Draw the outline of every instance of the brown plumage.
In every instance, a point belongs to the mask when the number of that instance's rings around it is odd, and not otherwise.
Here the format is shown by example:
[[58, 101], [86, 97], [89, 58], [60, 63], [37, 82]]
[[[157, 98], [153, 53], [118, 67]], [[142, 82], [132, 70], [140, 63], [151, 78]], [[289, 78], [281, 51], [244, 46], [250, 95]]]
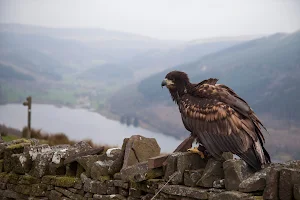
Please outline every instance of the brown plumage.
[[237, 155], [256, 170], [261, 169], [262, 165], [270, 162], [270, 156], [263, 146], [264, 141], [264, 137], [262, 133], [262, 128], [266, 130], [258, 118], [246, 102], [241, 98], [231, 89], [225, 85], [217, 84], [218, 79], [212, 79], [205, 80], [197, 84], [190, 83], [186, 73], [178, 71], [172, 71], [166, 75], [166, 79], [162, 82], [162, 86], [166, 86], [169, 90], [173, 100], [177, 103], [181, 114], [183, 123], [186, 129], [190, 131], [193, 137], [206, 148], [211, 155], [216, 158], [220, 158], [223, 152], [231, 152]]

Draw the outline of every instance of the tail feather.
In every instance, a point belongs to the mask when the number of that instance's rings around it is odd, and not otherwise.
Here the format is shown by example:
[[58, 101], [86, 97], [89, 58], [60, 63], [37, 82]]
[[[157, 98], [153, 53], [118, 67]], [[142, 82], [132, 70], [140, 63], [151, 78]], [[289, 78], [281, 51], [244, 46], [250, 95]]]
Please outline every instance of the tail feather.
[[242, 159], [251, 167], [256, 171], [260, 170], [262, 165], [262, 164], [259, 159], [258, 159], [256, 154], [253, 148], [249, 148], [247, 151], [241, 154], [238, 154], [238, 156]]
[[261, 169], [263, 165], [271, 162], [270, 156], [269, 155], [265, 148], [261, 145], [260, 141], [256, 141], [252, 146], [251, 148], [250, 148], [245, 152], [239, 155], [237, 155], [241, 158], [249, 165], [257, 171]]

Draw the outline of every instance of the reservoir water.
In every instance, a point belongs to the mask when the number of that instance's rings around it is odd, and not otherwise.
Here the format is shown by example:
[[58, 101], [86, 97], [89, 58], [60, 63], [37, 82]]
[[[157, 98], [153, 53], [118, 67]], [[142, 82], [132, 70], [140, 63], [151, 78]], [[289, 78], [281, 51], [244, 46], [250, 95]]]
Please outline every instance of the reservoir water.
[[[76, 109], [64, 107], [57, 107], [52, 105], [40, 104], [32, 104], [32, 127], [46, 132], [53, 133], [63, 132], [71, 139], [80, 140], [87, 139], [91, 139], [94, 143], [121, 146], [124, 138], [129, 137], [132, 135], [141, 135], [145, 137], [155, 138], [160, 146], [161, 148], [161, 152], [171, 152], [179, 145], [181, 141], [161, 133], [152, 132], [138, 127], [127, 126], [116, 121], [108, 119], [97, 113], [82, 109]], [[20, 104], [7, 104], [5, 105], [0, 105], [0, 124], [4, 124], [11, 127], [21, 129], [27, 124], [27, 107]]]

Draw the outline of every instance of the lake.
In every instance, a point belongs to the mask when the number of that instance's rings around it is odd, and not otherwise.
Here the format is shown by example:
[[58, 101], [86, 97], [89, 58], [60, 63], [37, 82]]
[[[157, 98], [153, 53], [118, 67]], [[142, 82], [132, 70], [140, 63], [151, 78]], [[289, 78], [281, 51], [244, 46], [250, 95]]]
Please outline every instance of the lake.
[[[40, 104], [32, 104], [32, 128], [41, 129], [46, 132], [52, 133], [63, 132], [71, 139], [79, 140], [88, 139], [92, 139], [93, 143], [121, 146], [124, 138], [129, 137], [132, 135], [141, 135], [145, 137], [155, 138], [160, 146], [161, 148], [161, 152], [171, 152], [179, 145], [181, 141], [161, 133], [152, 132], [138, 127], [128, 126], [120, 123], [120, 122], [108, 119], [98, 113], [89, 111], [84, 109], [76, 109], [64, 107], [57, 107], [52, 105]], [[0, 105], [0, 124], [4, 124], [11, 127], [21, 129], [27, 125], [27, 107], [20, 104], [7, 104], [5, 105]]]

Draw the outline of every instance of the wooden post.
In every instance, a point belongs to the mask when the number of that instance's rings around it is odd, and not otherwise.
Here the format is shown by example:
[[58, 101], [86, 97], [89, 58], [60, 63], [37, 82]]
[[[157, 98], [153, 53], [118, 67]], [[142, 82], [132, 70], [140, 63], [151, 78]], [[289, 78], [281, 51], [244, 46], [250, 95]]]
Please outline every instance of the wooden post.
[[25, 99], [28, 100], [24, 102], [23, 105], [28, 107], [28, 120], [27, 129], [27, 133], [26, 138], [31, 138], [31, 108], [32, 100], [31, 96], [30, 96]]

